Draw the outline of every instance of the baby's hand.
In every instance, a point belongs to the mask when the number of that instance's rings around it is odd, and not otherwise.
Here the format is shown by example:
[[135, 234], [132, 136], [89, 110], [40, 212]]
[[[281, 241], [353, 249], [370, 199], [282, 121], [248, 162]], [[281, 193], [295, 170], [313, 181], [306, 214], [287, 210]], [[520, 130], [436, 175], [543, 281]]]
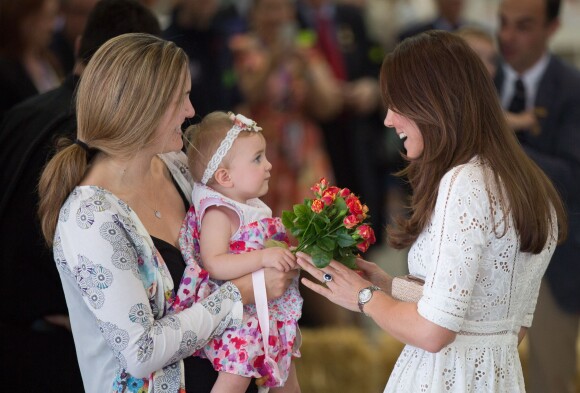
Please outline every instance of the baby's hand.
[[272, 247], [261, 250], [261, 254], [262, 264], [263, 267], [271, 267], [283, 272], [287, 272], [293, 269], [297, 266], [296, 259], [295, 255], [288, 250], [280, 247]]

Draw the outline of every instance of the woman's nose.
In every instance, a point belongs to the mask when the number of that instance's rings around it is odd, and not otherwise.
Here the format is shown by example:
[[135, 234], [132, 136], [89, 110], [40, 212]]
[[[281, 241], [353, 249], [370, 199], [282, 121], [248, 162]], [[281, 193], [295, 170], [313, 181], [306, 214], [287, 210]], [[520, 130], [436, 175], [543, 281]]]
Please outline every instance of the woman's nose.
[[393, 117], [393, 113], [389, 108], [387, 111], [387, 114], [384, 120], [384, 125], [389, 128], [393, 128], [393, 121], [392, 123]]
[[195, 110], [189, 98], [187, 98], [186, 103], [186, 107], [185, 109], [187, 118], [192, 118], [195, 114]]

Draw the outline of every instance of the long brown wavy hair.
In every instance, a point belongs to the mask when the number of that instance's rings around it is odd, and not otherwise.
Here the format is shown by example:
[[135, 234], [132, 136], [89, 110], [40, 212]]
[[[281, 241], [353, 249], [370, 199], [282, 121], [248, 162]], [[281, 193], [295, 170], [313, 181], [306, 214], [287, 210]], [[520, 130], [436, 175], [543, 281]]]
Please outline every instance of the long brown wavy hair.
[[441, 31], [431, 31], [404, 40], [383, 61], [380, 76], [381, 93], [386, 107], [414, 121], [421, 132], [424, 142], [423, 154], [416, 159], [408, 159], [408, 165], [396, 175], [407, 177], [413, 190], [407, 214], [396, 217], [394, 224], [388, 227], [388, 241], [391, 246], [400, 249], [411, 245], [427, 225], [435, 207], [439, 185], [444, 174], [454, 167], [467, 162], [476, 155], [493, 171], [492, 187], [498, 190], [503, 214], [510, 215], [520, 239], [520, 251], [538, 253], [544, 248], [552, 229], [552, 207], [556, 212], [559, 243], [565, 239], [567, 230], [566, 214], [560, 197], [548, 177], [525, 153], [506, 121], [495, 87], [481, 60], [460, 37]]

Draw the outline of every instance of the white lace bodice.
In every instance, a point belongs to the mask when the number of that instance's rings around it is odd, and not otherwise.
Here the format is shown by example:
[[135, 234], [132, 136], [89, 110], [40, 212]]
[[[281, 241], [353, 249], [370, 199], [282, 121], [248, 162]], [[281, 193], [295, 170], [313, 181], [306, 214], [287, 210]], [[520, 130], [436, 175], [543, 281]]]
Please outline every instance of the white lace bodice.
[[423, 296], [418, 303], [418, 313], [428, 320], [458, 333], [456, 340], [435, 355], [411, 346], [406, 347], [396, 365], [385, 392], [520, 392], [525, 390], [517, 349], [517, 334], [522, 326], [530, 327], [541, 280], [555, 247], [556, 229], [542, 252], [536, 255], [520, 252], [518, 237], [510, 219], [504, 222], [497, 189], [492, 188], [492, 173], [475, 157], [469, 163], [454, 168], [443, 177], [439, 189], [435, 210], [429, 224], [411, 248], [409, 255], [409, 270], [411, 274], [425, 278]]

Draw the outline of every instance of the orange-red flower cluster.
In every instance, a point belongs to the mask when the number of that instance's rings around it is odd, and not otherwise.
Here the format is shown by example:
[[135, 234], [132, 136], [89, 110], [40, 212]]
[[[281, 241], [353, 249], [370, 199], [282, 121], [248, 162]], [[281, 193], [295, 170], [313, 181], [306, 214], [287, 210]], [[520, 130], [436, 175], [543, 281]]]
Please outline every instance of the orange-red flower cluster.
[[312, 203], [311, 209], [316, 213], [320, 213], [324, 208], [324, 203], [322, 200], [316, 199], [317, 200], [313, 200]]
[[330, 186], [325, 178], [322, 178], [319, 183], [315, 184], [311, 189], [317, 198], [312, 201], [311, 209], [316, 213], [321, 213], [325, 206], [329, 206], [333, 204], [337, 196], [343, 197], [349, 210], [349, 211], [343, 222], [346, 228], [352, 228], [363, 222], [367, 217], [368, 209], [367, 205], [363, 205], [358, 197], [350, 192], [349, 188], [344, 188], [342, 189], [335, 186]]
[[368, 224], [363, 224], [358, 227], [356, 231], [359, 236], [364, 240], [356, 246], [362, 252], [366, 252], [371, 244], [373, 244], [377, 241], [373, 230]]
[[365, 221], [368, 217], [369, 208], [361, 202], [359, 198], [348, 189], [329, 185], [327, 179], [323, 178], [310, 189], [314, 192], [315, 199], [305, 199], [304, 204], [295, 205], [293, 211], [283, 212], [283, 223], [299, 241], [298, 250], [311, 253], [316, 265], [320, 267], [325, 266], [331, 259], [335, 259], [352, 268], [356, 267], [355, 261], [357, 253], [366, 251], [376, 240], [373, 230]]

